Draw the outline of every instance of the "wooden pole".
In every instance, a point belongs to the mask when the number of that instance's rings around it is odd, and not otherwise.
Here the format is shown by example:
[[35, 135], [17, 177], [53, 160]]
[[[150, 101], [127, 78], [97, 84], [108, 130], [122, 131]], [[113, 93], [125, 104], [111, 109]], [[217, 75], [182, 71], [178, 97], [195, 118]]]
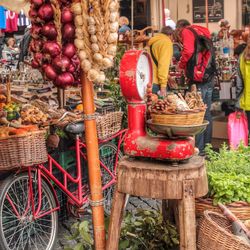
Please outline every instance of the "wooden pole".
[[208, 14], [208, 0], [205, 0], [205, 6], [206, 20], [206, 28], [208, 28], [209, 21]]
[[105, 236], [104, 215], [103, 200], [102, 187], [100, 166], [99, 159], [99, 153], [97, 133], [96, 125], [96, 121], [94, 116], [95, 112], [94, 99], [94, 92], [93, 83], [87, 79], [86, 74], [82, 73], [81, 77], [82, 89], [82, 99], [83, 107], [85, 118], [84, 122], [85, 126], [85, 137], [87, 149], [88, 168], [89, 182], [91, 196], [90, 197], [90, 202], [92, 209], [92, 215], [93, 226], [95, 245], [95, 250], [105, 250]]

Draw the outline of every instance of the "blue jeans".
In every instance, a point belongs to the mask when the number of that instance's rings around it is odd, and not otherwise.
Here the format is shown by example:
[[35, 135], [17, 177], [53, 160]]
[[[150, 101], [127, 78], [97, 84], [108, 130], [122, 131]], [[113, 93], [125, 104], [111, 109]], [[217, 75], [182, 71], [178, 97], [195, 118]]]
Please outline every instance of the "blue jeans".
[[197, 91], [200, 91], [202, 95], [203, 101], [207, 106], [207, 108], [205, 114], [205, 118], [203, 118], [209, 122], [209, 124], [204, 132], [200, 134], [195, 137], [195, 144], [196, 146], [199, 150], [202, 155], [204, 153], [204, 149], [206, 145], [206, 144], [211, 143], [212, 133], [212, 118], [210, 110], [211, 109], [212, 99], [212, 94], [214, 85], [214, 81], [213, 78], [210, 82], [202, 84], [196, 84], [197, 88]]

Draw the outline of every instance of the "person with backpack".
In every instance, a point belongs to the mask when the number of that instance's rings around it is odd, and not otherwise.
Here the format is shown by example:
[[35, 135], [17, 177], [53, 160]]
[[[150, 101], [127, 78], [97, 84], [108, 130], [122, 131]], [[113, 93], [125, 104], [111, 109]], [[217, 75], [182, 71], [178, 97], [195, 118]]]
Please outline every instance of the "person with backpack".
[[162, 27], [161, 32], [157, 34], [149, 40], [148, 44], [150, 49], [150, 54], [152, 59], [153, 67], [153, 88], [152, 90], [154, 94], [158, 94], [162, 96], [166, 96], [167, 89], [167, 85], [172, 88], [175, 88], [175, 84], [171, 78], [169, 76], [169, 69], [173, 54], [173, 46], [172, 39], [173, 29], [169, 26], [166, 26]]
[[215, 58], [214, 48], [213, 47], [209, 30], [207, 28], [197, 25], [191, 25], [186, 19], [178, 20], [176, 27], [179, 40], [183, 47], [181, 53], [181, 57], [177, 67], [177, 70], [184, 73], [190, 85], [196, 84], [197, 90], [201, 93], [203, 100], [207, 107], [205, 114], [205, 120], [209, 121], [209, 124], [204, 132], [196, 136], [196, 147], [199, 149], [200, 155], [204, 155], [204, 151], [206, 143], [211, 143], [212, 133], [212, 119], [210, 110], [212, 102], [212, 95], [214, 84], [214, 77], [216, 73]]

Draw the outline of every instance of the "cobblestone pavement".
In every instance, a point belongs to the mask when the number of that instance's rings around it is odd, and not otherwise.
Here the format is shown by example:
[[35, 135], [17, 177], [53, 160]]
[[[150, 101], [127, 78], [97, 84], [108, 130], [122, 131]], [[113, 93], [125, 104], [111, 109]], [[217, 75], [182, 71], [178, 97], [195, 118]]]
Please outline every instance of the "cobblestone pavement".
[[[62, 250], [67, 246], [72, 247], [77, 243], [73, 240], [67, 240], [66, 238], [67, 234], [69, 237], [70, 233], [70, 227], [78, 220], [74, 218], [69, 218], [66, 220], [62, 221], [59, 223], [58, 238], [55, 250]], [[134, 211], [138, 208], [149, 209], [157, 209], [161, 207], [161, 201], [152, 199], [143, 198], [131, 196], [127, 205], [126, 210], [131, 212]], [[84, 219], [88, 218], [87, 219], [91, 220], [91, 215], [87, 214], [84, 218]]]

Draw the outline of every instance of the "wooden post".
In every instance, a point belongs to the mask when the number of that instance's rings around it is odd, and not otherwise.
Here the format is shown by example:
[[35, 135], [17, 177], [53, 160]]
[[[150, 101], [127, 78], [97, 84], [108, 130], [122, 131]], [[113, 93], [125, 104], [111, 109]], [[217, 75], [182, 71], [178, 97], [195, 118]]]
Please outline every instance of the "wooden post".
[[113, 200], [112, 210], [110, 218], [109, 231], [108, 237], [106, 250], [117, 250], [119, 245], [119, 241], [121, 226], [122, 221], [123, 217], [124, 207], [126, 199], [126, 194], [124, 193], [122, 193], [117, 190], [116, 190], [114, 195]]
[[209, 20], [208, 13], [209, 15], [208, 10], [208, 0], [205, 0], [205, 7], [206, 21], [206, 28], [208, 28]]
[[96, 121], [94, 116], [95, 112], [94, 99], [94, 93], [93, 82], [89, 81], [86, 75], [82, 72], [81, 78], [82, 88], [82, 99], [83, 107], [85, 118], [84, 122], [85, 126], [85, 137], [87, 149], [88, 168], [89, 182], [91, 196], [90, 197], [91, 201], [90, 202], [92, 209], [92, 217], [94, 234], [95, 246], [95, 250], [105, 250], [105, 236], [104, 215], [103, 200], [102, 187], [100, 166], [99, 159], [99, 151], [97, 133], [96, 125]]
[[194, 180], [184, 180], [183, 183], [183, 196], [182, 200], [179, 200], [178, 205], [179, 214], [180, 232], [180, 250], [196, 250], [196, 229], [195, 208], [195, 195], [194, 184]]

